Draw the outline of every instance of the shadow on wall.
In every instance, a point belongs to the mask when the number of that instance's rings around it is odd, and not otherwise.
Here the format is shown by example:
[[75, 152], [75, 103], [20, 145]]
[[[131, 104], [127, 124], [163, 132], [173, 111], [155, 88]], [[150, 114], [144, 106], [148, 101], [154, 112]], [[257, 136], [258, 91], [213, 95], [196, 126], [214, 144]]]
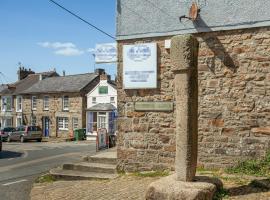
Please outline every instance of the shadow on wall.
[[[208, 64], [208, 66], [211, 71], [211, 72], [215, 74], [215, 61], [217, 57], [227, 68], [229, 68], [232, 72], [236, 72], [238, 67], [238, 63], [236, 62], [237, 58], [237, 55], [230, 55], [228, 51], [223, 45], [218, 38], [218, 37], [213, 34], [212, 33], [209, 37], [206, 37], [205, 36], [204, 41], [209, 48], [214, 54], [214, 56]], [[203, 30], [203, 32], [212, 32], [212, 30], [205, 22], [201, 17], [199, 14], [198, 17], [196, 21], [193, 21], [193, 24], [197, 31], [202, 32], [202, 28]]]

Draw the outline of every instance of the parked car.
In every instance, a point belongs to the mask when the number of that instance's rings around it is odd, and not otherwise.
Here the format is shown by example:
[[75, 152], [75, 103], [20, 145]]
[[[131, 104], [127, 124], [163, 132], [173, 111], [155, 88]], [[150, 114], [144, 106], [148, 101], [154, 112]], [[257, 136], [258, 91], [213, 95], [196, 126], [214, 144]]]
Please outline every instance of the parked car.
[[2, 141], [6, 141], [7, 137], [8, 137], [8, 133], [13, 131], [16, 129], [13, 127], [5, 127], [1, 129], [0, 130], [0, 134], [2, 138]]
[[7, 141], [9, 142], [12, 141], [19, 141], [23, 142], [29, 140], [38, 140], [36, 141], [41, 142], [42, 140], [42, 132], [40, 128], [41, 127], [35, 126], [18, 126], [20, 127], [15, 127], [17, 128], [13, 131], [8, 133]]

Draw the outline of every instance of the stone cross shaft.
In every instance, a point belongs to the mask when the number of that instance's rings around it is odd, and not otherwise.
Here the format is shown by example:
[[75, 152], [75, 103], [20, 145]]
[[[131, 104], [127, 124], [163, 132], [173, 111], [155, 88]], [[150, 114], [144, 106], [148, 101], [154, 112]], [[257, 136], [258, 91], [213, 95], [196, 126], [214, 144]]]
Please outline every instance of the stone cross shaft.
[[178, 181], [192, 181], [195, 177], [197, 161], [198, 141], [198, 72], [197, 68], [198, 60], [198, 43], [195, 37], [191, 35], [179, 35], [173, 37], [171, 41], [171, 59], [173, 68], [175, 75], [174, 82], [175, 86], [176, 122], [176, 149], [175, 168]]

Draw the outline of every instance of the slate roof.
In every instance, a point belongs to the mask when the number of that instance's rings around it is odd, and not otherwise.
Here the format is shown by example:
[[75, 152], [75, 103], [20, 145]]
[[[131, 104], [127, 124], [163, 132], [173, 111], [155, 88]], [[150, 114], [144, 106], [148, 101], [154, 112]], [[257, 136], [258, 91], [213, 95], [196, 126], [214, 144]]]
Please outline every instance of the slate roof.
[[16, 82], [11, 84], [7, 84], [7, 87], [1, 91], [0, 90], [0, 94], [4, 95], [8, 95], [15, 94], [13, 95], [19, 94], [23, 91], [27, 89], [39, 81], [39, 74], [30, 74], [25, 78]]
[[116, 110], [116, 107], [113, 105], [109, 103], [101, 103], [97, 104], [93, 106], [86, 110], [91, 111], [109, 111]]
[[47, 78], [40, 81], [35, 84], [31, 87], [24, 91], [22, 94], [41, 93], [48, 93], [69, 92], [79, 92], [83, 89], [97, 77], [98, 75], [94, 73], [88, 73], [84, 74], [72, 75], [67, 76], [53, 77]]
[[0, 93], [7, 88], [7, 85], [5, 84], [1, 84], [0, 87]]

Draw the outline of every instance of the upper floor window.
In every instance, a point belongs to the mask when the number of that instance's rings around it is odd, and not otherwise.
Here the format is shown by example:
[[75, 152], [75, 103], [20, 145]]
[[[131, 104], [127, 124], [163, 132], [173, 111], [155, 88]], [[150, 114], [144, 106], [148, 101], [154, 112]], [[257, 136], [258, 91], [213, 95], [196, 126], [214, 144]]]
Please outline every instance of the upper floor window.
[[49, 96], [44, 96], [43, 101], [43, 109], [45, 110], [49, 110]]
[[12, 111], [12, 97], [10, 96], [6, 96], [2, 97], [2, 111]]
[[64, 96], [63, 99], [63, 110], [69, 110], [69, 97], [68, 96]]
[[108, 86], [99, 86], [99, 94], [108, 94]]
[[32, 96], [32, 110], [36, 110], [37, 108], [37, 97], [36, 96]]
[[110, 97], [110, 103], [115, 103], [115, 97]]
[[16, 101], [16, 111], [18, 112], [22, 112], [22, 96], [17, 96]]
[[92, 103], [95, 104], [96, 104], [96, 97], [92, 97]]

